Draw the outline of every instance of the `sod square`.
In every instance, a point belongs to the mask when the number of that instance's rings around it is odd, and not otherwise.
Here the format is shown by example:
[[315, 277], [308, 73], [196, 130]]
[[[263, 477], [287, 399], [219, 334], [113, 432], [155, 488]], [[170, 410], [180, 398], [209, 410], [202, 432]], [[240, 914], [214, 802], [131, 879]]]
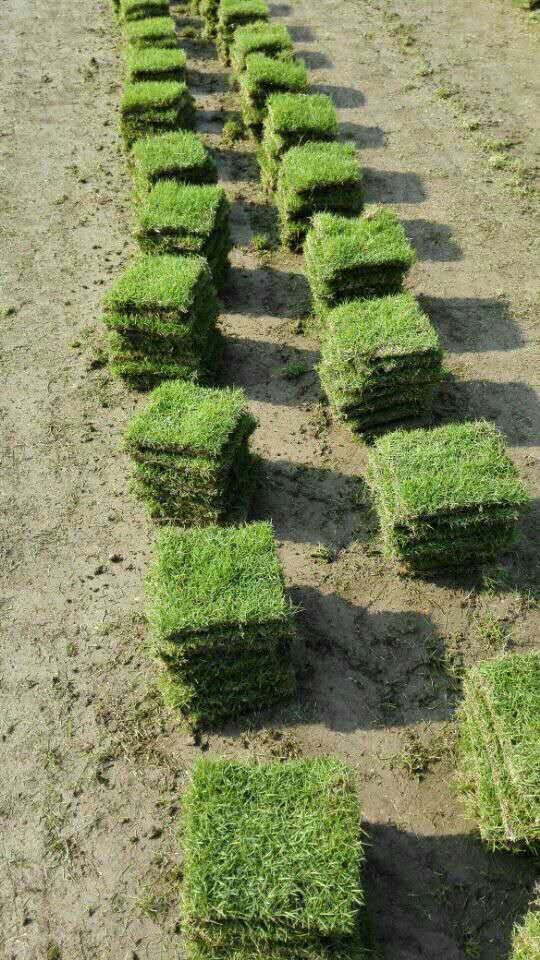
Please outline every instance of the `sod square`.
[[470, 814], [476, 822], [482, 839], [494, 849], [537, 852], [540, 848], [540, 721], [540, 653], [507, 656], [479, 663], [468, 670], [464, 682], [464, 696], [459, 715], [459, 751], [461, 775]]
[[188, 129], [193, 127], [195, 119], [194, 102], [185, 82], [169, 81], [146, 81], [125, 84], [120, 106], [120, 129], [128, 150], [136, 140], [181, 128]]
[[126, 448], [134, 460], [135, 491], [147, 504], [153, 517], [170, 518], [183, 525], [215, 524], [231, 516], [237, 521], [245, 519], [253, 486], [253, 466], [248, 447], [249, 437], [257, 425], [248, 410], [243, 390], [206, 388], [187, 381], [176, 380], [161, 385], [151, 393], [148, 406], [132, 418], [125, 435]]
[[124, 21], [137, 21], [147, 18], [168, 16], [170, 12], [169, 4], [169, 0], [120, 0], [119, 6], [120, 18]]
[[405, 292], [382, 297], [347, 301], [329, 312], [323, 329], [319, 370], [321, 383], [337, 416], [349, 422], [352, 428], [360, 432], [368, 432], [373, 427], [399, 420], [424, 417], [428, 414], [434, 386], [441, 380], [442, 352], [437, 335], [430, 321], [411, 294]]
[[307, 70], [303, 61], [294, 59], [278, 60], [261, 53], [252, 53], [247, 56], [244, 70], [239, 78], [241, 108], [244, 126], [257, 136], [260, 132], [266, 113], [266, 102], [271, 93], [286, 92], [300, 93], [307, 90], [308, 84]]
[[266, 100], [266, 115], [261, 149], [259, 155], [259, 162], [263, 184], [269, 189], [275, 189], [279, 170], [283, 156], [291, 148], [310, 141], [334, 141], [337, 135], [337, 114], [331, 98], [324, 94], [290, 93], [274, 93]]
[[289, 149], [283, 157], [279, 173], [276, 200], [280, 221], [282, 242], [294, 250], [301, 247], [314, 214], [323, 211], [330, 211], [352, 216], [359, 213], [363, 206], [362, 193], [362, 172], [352, 145], [333, 142], [309, 142]]
[[139, 258], [116, 280], [104, 298], [104, 321], [110, 332], [110, 362], [112, 371], [143, 390], [155, 385], [165, 378], [206, 378], [214, 376], [220, 360], [222, 340], [216, 325], [220, 309], [207, 261], [197, 256], [146, 255]]
[[370, 452], [367, 478], [375, 498], [385, 553], [413, 567], [426, 570], [458, 565], [469, 566], [494, 557], [515, 543], [516, 524], [529, 499], [515, 467], [505, 451], [503, 438], [493, 424], [484, 421], [447, 424], [437, 428], [406, 431], [397, 430], [378, 439]]
[[126, 80], [131, 83], [146, 81], [171, 81], [184, 82], [186, 78], [186, 53], [179, 48], [172, 48], [150, 47], [140, 49], [129, 46], [124, 49], [123, 54], [126, 70]]
[[216, 35], [216, 45], [223, 62], [228, 66], [230, 49], [237, 28], [260, 21], [268, 21], [269, 15], [269, 10], [265, 0], [220, 0], [218, 12]]
[[358, 802], [351, 768], [337, 759], [329, 757], [266, 763], [245, 762], [222, 759], [198, 761], [194, 769], [192, 781], [184, 800], [184, 882], [182, 894], [183, 913], [191, 938], [206, 957], [211, 947], [218, 952], [226, 946], [237, 957], [332, 957], [338, 944], [337, 956], [368, 956], [367, 952], [352, 953], [351, 944], [356, 943], [364, 902], [361, 874], [364, 852], [360, 834]]
[[287, 29], [283, 24], [260, 21], [236, 28], [230, 52], [230, 60], [234, 78], [237, 83], [246, 66], [246, 58], [251, 54], [258, 52], [274, 58], [284, 60], [293, 58], [293, 42]]
[[167, 703], [177, 706], [191, 726], [209, 726], [250, 711], [262, 709], [291, 696], [294, 690], [294, 677], [290, 661], [290, 645], [293, 633], [292, 609], [284, 590], [283, 579], [270, 523], [260, 522], [235, 527], [201, 526], [189, 529], [167, 528], [157, 537], [154, 564], [148, 579], [150, 646], [155, 656], [166, 668], [161, 686]]
[[222, 289], [226, 279], [229, 263], [228, 258], [231, 245], [229, 227], [229, 205], [224, 189], [216, 184], [203, 185], [183, 184], [166, 179], [157, 182], [141, 203], [137, 213], [136, 235], [141, 248], [147, 252], [162, 253], [198, 254], [207, 258], [217, 291]]
[[124, 23], [123, 31], [126, 42], [136, 48], [158, 47], [165, 48], [173, 48], [177, 46], [177, 40], [174, 23], [170, 16], [159, 16], [157, 17], [150, 17], [138, 20], [131, 20]]
[[522, 922], [514, 927], [512, 939], [512, 952], [509, 960], [540, 960], [540, 904], [537, 904], [533, 909], [529, 910]]
[[345, 300], [387, 293], [400, 289], [404, 277], [415, 258], [414, 251], [394, 213], [384, 209], [364, 217], [345, 217], [323, 212], [312, 219], [313, 223], [306, 239], [304, 251], [307, 277], [310, 287], [314, 311], [320, 318], [330, 308]]

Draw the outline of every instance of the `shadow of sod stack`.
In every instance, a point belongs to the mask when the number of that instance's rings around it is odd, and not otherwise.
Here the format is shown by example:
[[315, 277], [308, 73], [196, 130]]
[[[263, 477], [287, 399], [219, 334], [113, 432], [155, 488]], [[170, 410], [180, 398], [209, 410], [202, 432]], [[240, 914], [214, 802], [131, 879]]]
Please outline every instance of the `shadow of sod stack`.
[[310, 142], [294, 147], [284, 154], [279, 172], [276, 201], [279, 216], [281, 240], [284, 245], [294, 250], [301, 249], [313, 215], [319, 212], [328, 211], [352, 217], [362, 211], [362, 172], [352, 145], [333, 142]]
[[503, 438], [491, 423], [480, 421], [449, 424], [431, 429], [397, 430], [377, 439], [369, 453], [367, 479], [373, 493], [380, 523], [384, 553], [417, 571], [434, 571], [442, 567], [470, 566], [495, 557], [515, 544], [517, 523], [529, 498], [515, 467], [505, 451]]
[[248, 411], [245, 395], [241, 389], [225, 388], [219, 389], [202, 387], [187, 381], [175, 380], [158, 386], [151, 394], [148, 405], [133, 417], [126, 432], [125, 445], [135, 464], [134, 479], [135, 492], [146, 502], [153, 518], [169, 518], [181, 525], [203, 525], [228, 521], [241, 522], [246, 518], [254, 485], [254, 461], [249, 452], [249, 438], [256, 426], [256, 421]]
[[213, 728], [237, 716], [267, 708], [293, 696], [296, 686], [290, 656], [293, 627], [292, 608], [286, 595], [271, 526], [263, 521], [236, 527], [207, 526], [182, 530], [169, 527], [158, 535], [155, 546], [155, 560], [147, 583], [150, 632], [150, 650], [163, 669], [158, 682], [166, 705], [179, 710], [191, 728]]
[[112, 372], [138, 389], [147, 389], [166, 379], [214, 380], [221, 361], [223, 338], [217, 326], [219, 303], [207, 262], [199, 256], [148, 255], [139, 258], [116, 280], [104, 298], [104, 322], [109, 331], [109, 364]]
[[223, 759], [198, 761], [183, 801], [184, 878], [181, 902], [182, 922], [187, 938], [188, 960], [254, 960], [371, 960], [376, 956], [366, 922], [361, 871], [364, 855], [352, 769], [334, 757], [265, 763], [241, 762]]
[[471, 817], [476, 821], [481, 837], [491, 848], [539, 853], [540, 846], [540, 654], [535, 652], [523, 655], [514, 655], [483, 662], [469, 669], [464, 680], [464, 697], [459, 713], [459, 746], [461, 778]]

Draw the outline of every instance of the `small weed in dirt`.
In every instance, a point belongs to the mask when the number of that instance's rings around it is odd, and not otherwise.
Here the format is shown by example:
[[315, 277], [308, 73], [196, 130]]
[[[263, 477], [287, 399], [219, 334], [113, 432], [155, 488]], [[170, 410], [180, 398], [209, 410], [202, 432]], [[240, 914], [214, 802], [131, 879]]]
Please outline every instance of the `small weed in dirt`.
[[425, 734], [411, 729], [403, 734], [403, 750], [395, 759], [406, 773], [410, 777], [420, 782], [424, 780], [434, 764], [438, 763], [449, 753], [449, 743], [448, 730], [441, 734], [431, 735], [429, 729]]
[[243, 139], [244, 133], [242, 125], [236, 119], [229, 119], [223, 125], [221, 137], [221, 141], [224, 146], [231, 146]]
[[276, 248], [270, 235], [266, 233], [254, 233], [251, 242], [254, 249], [258, 254], [267, 254]]
[[480, 645], [501, 653], [508, 648], [511, 638], [511, 633], [510, 628], [507, 622], [496, 617], [492, 612], [488, 610], [479, 615], [474, 624], [474, 632], [475, 638]]
[[300, 378], [306, 374], [311, 369], [309, 365], [300, 361], [291, 361], [283, 367], [281, 375], [286, 379], [291, 380], [295, 380]]
[[62, 960], [62, 953], [60, 948], [57, 943], [52, 943], [50, 942], [47, 947], [46, 960]]

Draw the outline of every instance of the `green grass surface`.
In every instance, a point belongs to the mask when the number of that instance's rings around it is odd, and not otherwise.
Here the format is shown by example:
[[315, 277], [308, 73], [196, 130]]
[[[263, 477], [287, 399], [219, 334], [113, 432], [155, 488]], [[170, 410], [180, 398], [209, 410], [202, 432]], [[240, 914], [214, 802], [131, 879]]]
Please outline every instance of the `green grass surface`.
[[124, 38], [128, 44], [138, 48], [149, 47], [167, 47], [172, 48], [177, 45], [177, 41], [174, 22], [170, 16], [162, 16], [124, 22], [123, 29]]
[[262, 179], [265, 186], [271, 189], [275, 188], [282, 157], [288, 149], [310, 141], [333, 141], [337, 134], [337, 114], [331, 98], [324, 94], [292, 93], [273, 93], [267, 98], [263, 138], [259, 158]]
[[362, 210], [362, 172], [353, 146], [334, 142], [308, 142], [303, 145], [291, 148], [283, 157], [279, 174], [276, 200], [280, 220], [282, 241], [285, 245], [295, 248], [301, 245], [314, 214], [323, 211], [332, 211], [352, 216]]
[[166, 255], [144, 255], [135, 260], [114, 282], [102, 301], [107, 312], [129, 315], [149, 312], [156, 317], [156, 325], [152, 332], [164, 334], [171, 331], [159, 324], [159, 317], [164, 321], [186, 320], [193, 308], [199, 284], [209, 278], [208, 268], [203, 259], [198, 257], [177, 257]]
[[266, 101], [272, 93], [288, 91], [298, 94], [308, 89], [308, 74], [303, 61], [294, 59], [278, 60], [259, 52], [249, 54], [246, 59], [245, 68], [239, 79], [241, 107], [244, 126], [254, 132], [260, 132], [266, 113]]
[[540, 960], [540, 906], [536, 906], [527, 913], [524, 919], [520, 924], [515, 926], [512, 939], [512, 952], [510, 956], [510, 960]]
[[287, 59], [292, 57], [293, 51], [293, 42], [287, 29], [283, 24], [260, 21], [236, 28], [230, 52], [230, 57], [233, 73], [237, 81], [245, 68], [247, 57], [252, 53], [261, 52], [268, 56], [280, 59]]
[[212, 40], [216, 37], [219, 5], [219, 0], [201, 0], [200, 5], [200, 13], [205, 22], [204, 34], [207, 39]]
[[183, 183], [192, 183], [201, 184], [217, 182], [217, 170], [215, 160], [209, 153], [202, 139], [196, 133], [186, 130], [181, 130], [161, 134], [138, 141], [134, 145], [131, 152], [131, 160], [138, 197], [143, 197], [158, 180], [169, 179]]
[[413, 248], [406, 237], [403, 228], [391, 211], [383, 209], [364, 217], [344, 217], [329, 213], [321, 213], [313, 218], [313, 223], [305, 242], [305, 255], [306, 273], [310, 287], [314, 309], [317, 315], [324, 316], [326, 310], [344, 300], [389, 292], [400, 288], [403, 278], [415, 259]]
[[237, 28], [260, 21], [268, 21], [269, 10], [265, 0], [220, 0], [218, 11], [216, 34], [216, 44], [219, 53], [224, 62], [228, 65], [230, 48]]
[[170, 48], [150, 47], [140, 49], [129, 46], [122, 51], [126, 69], [126, 80], [131, 83], [150, 81], [171, 81], [184, 82], [186, 78], [186, 55], [184, 51], [178, 48], [174, 49]]
[[194, 102], [185, 82], [171, 81], [143, 81], [145, 82], [126, 83], [120, 103], [120, 129], [127, 147], [130, 148], [137, 139], [182, 128], [189, 129], [193, 127], [195, 117]]
[[461, 774], [468, 791], [469, 811], [476, 821], [483, 840], [492, 847], [519, 851], [540, 849], [540, 690], [540, 654], [513, 655], [483, 662], [469, 669], [464, 682], [464, 699], [459, 713]]
[[215, 184], [205, 185], [182, 184], [170, 179], [165, 179], [157, 182], [143, 200], [137, 212], [136, 236], [143, 250], [158, 253], [200, 254], [208, 260], [216, 288], [221, 289], [227, 276], [230, 245], [229, 224], [229, 205], [224, 189]]
[[133, 21], [140, 20], [151, 17], [160, 17], [169, 15], [169, 4], [168, 0], [120, 0], [119, 7], [120, 18], [125, 21]]
[[[442, 351], [434, 328], [411, 294], [401, 293], [384, 297], [348, 301], [328, 313], [321, 340], [321, 360], [319, 371], [322, 385], [337, 415], [354, 425], [359, 422], [365, 431], [369, 426], [371, 414], [375, 425], [427, 414], [433, 386], [441, 379]], [[408, 412], [403, 415], [408, 402]]]
[[367, 478], [373, 492], [380, 521], [384, 550], [389, 555], [420, 567], [474, 564], [507, 548], [514, 542], [516, 522], [528, 501], [528, 496], [515, 467], [505, 451], [503, 439], [495, 427], [486, 421], [446, 425], [429, 430], [395, 431], [377, 440], [370, 454]]
[[363, 900], [360, 871], [364, 853], [360, 835], [358, 805], [351, 770], [340, 761], [330, 758], [260, 764], [221, 760], [200, 760], [194, 770], [192, 783], [184, 799], [184, 878], [183, 901], [184, 916], [205, 941], [228, 939], [249, 942], [250, 936], [271, 946], [273, 940], [301, 943], [304, 938], [354, 934]]

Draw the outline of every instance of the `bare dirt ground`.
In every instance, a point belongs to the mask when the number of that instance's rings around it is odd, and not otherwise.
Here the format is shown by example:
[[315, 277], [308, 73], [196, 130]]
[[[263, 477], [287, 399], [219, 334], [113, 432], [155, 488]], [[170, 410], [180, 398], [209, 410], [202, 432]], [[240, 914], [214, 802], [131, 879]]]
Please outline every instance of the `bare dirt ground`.
[[[254, 440], [263, 462], [255, 515], [273, 518], [288, 587], [299, 606], [301, 696], [293, 706], [196, 743], [158, 703], [144, 650], [143, 587], [153, 529], [128, 491], [129, 464], [121, 451], [122, 430], [139, 399], [109, 378], [104, 362], [98, 300], [131, 252], [129, 186], [115, 129], [120, 86], [119, 40], [106, 3], [5, 0], [3, 37], [4, 89], [1, 127], [3, 216], [2, 567], [0, 862], [0, 955], [9, 960], [169, 960], [183, 955], [176, 896], [182, 866], [176, 836], [183, 784], [200, 750], [255, 757], [307, 755], [336, 751], [356, 766], [369, 845], [367, 879], [375, 929], [386, 956], [395, 960], [508, 957], [510, 930], [531, 899], [539, 873], [533, 860], [486, 853], [463, 817], [454, 785], [454, 712], [462, 666], [484, 656], [538, 645], [538, 499], [534, 499], [518, 551], [481, 575], [428, 581], [400, 576], [379, 557], [375, 522], [361, 481], [367, 449], [329, 421], [313, 366], [318, 344], [305, 335], [306, 295], [301, 259], [276, 252], [260, 258], [251, 244], [252, 233], [274, 230], [274, 212], [260, 192], [251, 144], [224, 147], [219, 133], [237, 105], [211, 47], [185, 37], [201, 130], [218, 153], [220, 173], [234, 203], [234, 269], [223, 317], [228, 342], [225, 381], [243, 384], [261, 424]], [[410, 0], [298, 0], [273, 6], [272, 14], [288, 24], [318, 88], [335, 96], [343, 137], [355, 140], [365, 167], [367, 201], [393, 204], [418, 250], [410, 281], [440, 331], [451, 375], [437, 403], [436, 419], [486, 416], [499, 424], [534, 498], [538, 496], [538, 230], [538, 32], [503, 0], [414, 3]], [[197, 23], [177, 7], [179, 33]], [[305, 373], [289, 378], [292, 362], [305, 364]]]

